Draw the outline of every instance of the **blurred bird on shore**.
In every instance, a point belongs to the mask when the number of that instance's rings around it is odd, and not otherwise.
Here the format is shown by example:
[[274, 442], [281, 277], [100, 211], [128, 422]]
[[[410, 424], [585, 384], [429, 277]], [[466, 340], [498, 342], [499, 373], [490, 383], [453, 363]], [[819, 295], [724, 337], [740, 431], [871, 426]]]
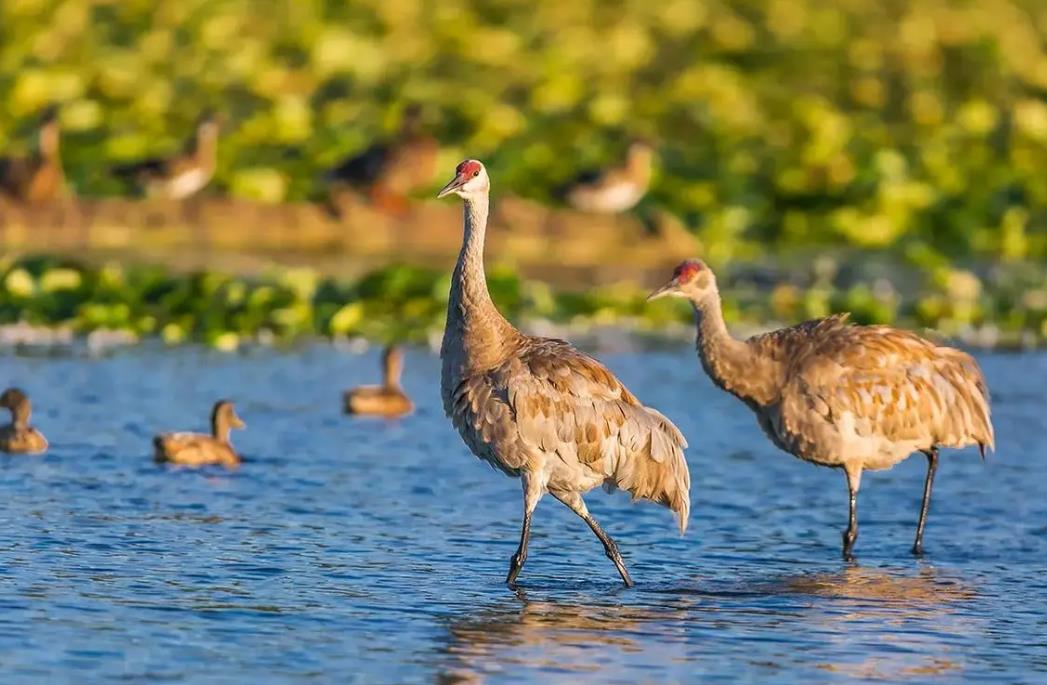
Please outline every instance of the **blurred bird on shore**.
[[36, 150], [28, 157], [0, 159], [0, 193], [17, 202], [34, 204], [57, 199], [65, 191], [65, 178], [60, 157], [60, 130], [57, 107], [49, 107], [40, 116], [38, 124], [38, 140]]
[[113, 169], [113, 174], [134, 184], [148, 197], [157, 199], [180, 200], [196, 194], [209, 184], [215, 172], [219, 131], [220, 125], [217, 117], [211, 113], [205, 113], [198, 121], [194, 135], [188, 142], [181, 153], [170, 157], [157, 157], [119, 166]]
[[601, 169], [584, 172], [560, 189], [559, 193], [569, 205], [580, 211], [607, 214], [615, 214], [625, 212], [636, 206], [646, 193], [650, 184], [654, 157], [654, 148], [648, 141], [637, 139], [630, 144], [623, 163]]
[[340, 199], [342, 193], [348, 189], [364, 194], [371, 204], [380, 210], [400, 215], [407, 210], [409, 194], [428, 185], [434, 177], [439, 148], [437, 140], [425, 131], [422, 107], [413, 104], [404, 113], [400, 128], [390, 139], [377, 142], [356, 155], [345, 160], [325, 173], [323, 178], [329, 189], [328, 210], [339, 218], [342, 214]]

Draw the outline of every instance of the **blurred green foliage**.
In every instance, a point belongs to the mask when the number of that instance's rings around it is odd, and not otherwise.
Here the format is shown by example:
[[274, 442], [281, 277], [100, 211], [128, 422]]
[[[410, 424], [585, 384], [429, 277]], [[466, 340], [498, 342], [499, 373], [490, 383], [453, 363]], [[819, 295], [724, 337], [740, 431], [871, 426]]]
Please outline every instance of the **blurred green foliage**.
[[[345, 283], [321, 276], [309, 269], [285, 269], [250, 279], [212, 272], [173, 273], [154, 266], [86, 265], [64, 258], [35, 256], [0, 260], [0, 325], [22, 322], [47, 328], [64, 327], [80, 334], [105, 331], [129, 334], [131, 338], [158, 337], [171, 344], [195, 340], [229, 351], [249, 342], [288, 342], [305, 338], [363, 338], [379, 342], [432, 342], [442, 331], [450, 282], [447, 273], [407, 266], [390, 266]], [[1032, 345], [1047, 339], [1047, 276], [1042, 269], [998, 267], [981, 276], [946, 266], [918, 279], [903, 291], [890, 284], [910, 277], [887, 279], [879, 269], [864, 270], [861, 265], [841, 266], [823, 256], [806, 271], [790, 275], [758, 271], [722, 272], [720, 282], [726, 319], [742, 333], [775, 322], [786, 324], [847, 310], [858, 323], [896, 323], [912, 327], [928, 326], [976, 344]], [[599, 326], [614, 326], [642, 332], [691, 325], [690, 306], [673, 298], [646, 303], [646, 292], [632, 285], [611, 285], [578, 292], [557, 292], [540, 282], [522, 279], [506, 268], [493, 268], [488, 277], [492, 296], [501, 310], [519, 325], [560, 335], [582, 333]]]
[[[445, 146], [446, 168], [466, 153], [487, 160], [498, 189], [538, 198], [580, 169], [616, 158], [629, 135], [647, 135], [659, 142], [661, 165], [648, 203], [675, 214], [696, 230], [714, 264], [759, 255], [771, 246], [843, 245], [892, 250], [921, 261], [929, 274], [941, 259], [1043, 260], [1047, 255], [1043, 208], [1047, 193], [1047, 4], [1039, 0], [615, 0], [353, 0], [178, 0], [7, 0], [0, 4], [0, 149], [27, 149], [30, 118], [51, 102], [60, 102], [67, 173], [80, 194], [110, 194], [123, 190], [100, 168], [177, 148], [204, 107], [226, 116], [216, 184], [221, 192], [315, 198], [318, 171], [395, 130], [406, 103], [421, 103], [433, 132]], [[857, 291], [848, 297], [859, 307], [870, 295]]]

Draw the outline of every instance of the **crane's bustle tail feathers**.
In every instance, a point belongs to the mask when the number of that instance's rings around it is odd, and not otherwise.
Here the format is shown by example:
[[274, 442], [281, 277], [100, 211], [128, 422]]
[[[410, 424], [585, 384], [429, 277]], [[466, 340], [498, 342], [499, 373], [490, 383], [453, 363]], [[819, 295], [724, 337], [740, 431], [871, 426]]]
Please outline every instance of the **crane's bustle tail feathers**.
[[676, 514], [681, 535], [686, 531], [690, 507], [690, 475], [683, 451], [687, 444], [682, 434], [669, 420], [655, 410], [636, 405], [631, 416], [639, 435], [634, 435], [628, 450], [617, 460], [612, 475], [615, 486], [630, 493], [633, 500], [646, 499], [665, 506]]

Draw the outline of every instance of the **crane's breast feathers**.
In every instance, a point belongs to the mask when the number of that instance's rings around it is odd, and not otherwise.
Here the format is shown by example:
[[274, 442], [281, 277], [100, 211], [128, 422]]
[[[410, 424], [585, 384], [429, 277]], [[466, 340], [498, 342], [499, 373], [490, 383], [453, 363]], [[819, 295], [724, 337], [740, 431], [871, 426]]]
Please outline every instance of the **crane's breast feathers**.
[[778, 430], [786, 441], [805, 443], [808, 450], [830, 423], [833, 428], [864, 437], [877, 436], [892, 442], [922, 442], [928, 445], [955, 446], [977, 443], [992, 446], [993, 440], [988, 389], [976, 361], [964, 352], [939, 346], [910, 333], [882, 327], [843, 327], [808, 354], [794, 360], [787, 372], [779, 403]]
[[531, 458], [554, 454], [571, 463], [578, 462], [609, 475], [617, 468], [619, 458], [639, 454], [659, 462], [681, 457], [687, 442], [677, 428], [657, 411], [644, 407], [606, 367], [561, 341], [530, 338], [522, 350], [498, 366], [484, 373], [463, 378], [452, 393], [451, 412], [454, 423], [475, 453], [489, 461], [492, 456], [514, 469], [519, 469]]

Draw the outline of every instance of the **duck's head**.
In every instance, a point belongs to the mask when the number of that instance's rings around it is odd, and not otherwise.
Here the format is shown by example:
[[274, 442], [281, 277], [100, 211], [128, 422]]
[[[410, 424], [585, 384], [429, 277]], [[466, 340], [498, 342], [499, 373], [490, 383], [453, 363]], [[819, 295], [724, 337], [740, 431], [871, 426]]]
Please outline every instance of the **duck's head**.
[[652, 300], [667, 296], [683, 297], [695, 302], [701, 301], [710, 294], [716, 292], [717, 288], [715, 276], [705, 263], [698, 259], [688, 259], [678, 265], [675, 269], [672, 277], [667, 283], [650, 294], [647, 299]]
[[490, 187], [489, 177], [483, 164], [477, 160], [469, 159], [460, 163], [456, 168], [454, 178], [442, 188], [436, 198], [443, 198], [452, 194], [456, 194], [463, 199], [468, 200], [482, 194], [486, 194]]
[[0, 407], [13, 411], [28, 404], [28, 397], [20, 388], [12, 387], [5, 390], [0, 396]]
[[215, 428], [222, 427], [242, 429], [246, 428], [246, 425], [236, 412], [233, 403], [227, 400], [221, 400], [215, 403], [212, 413], [212, 426]]

